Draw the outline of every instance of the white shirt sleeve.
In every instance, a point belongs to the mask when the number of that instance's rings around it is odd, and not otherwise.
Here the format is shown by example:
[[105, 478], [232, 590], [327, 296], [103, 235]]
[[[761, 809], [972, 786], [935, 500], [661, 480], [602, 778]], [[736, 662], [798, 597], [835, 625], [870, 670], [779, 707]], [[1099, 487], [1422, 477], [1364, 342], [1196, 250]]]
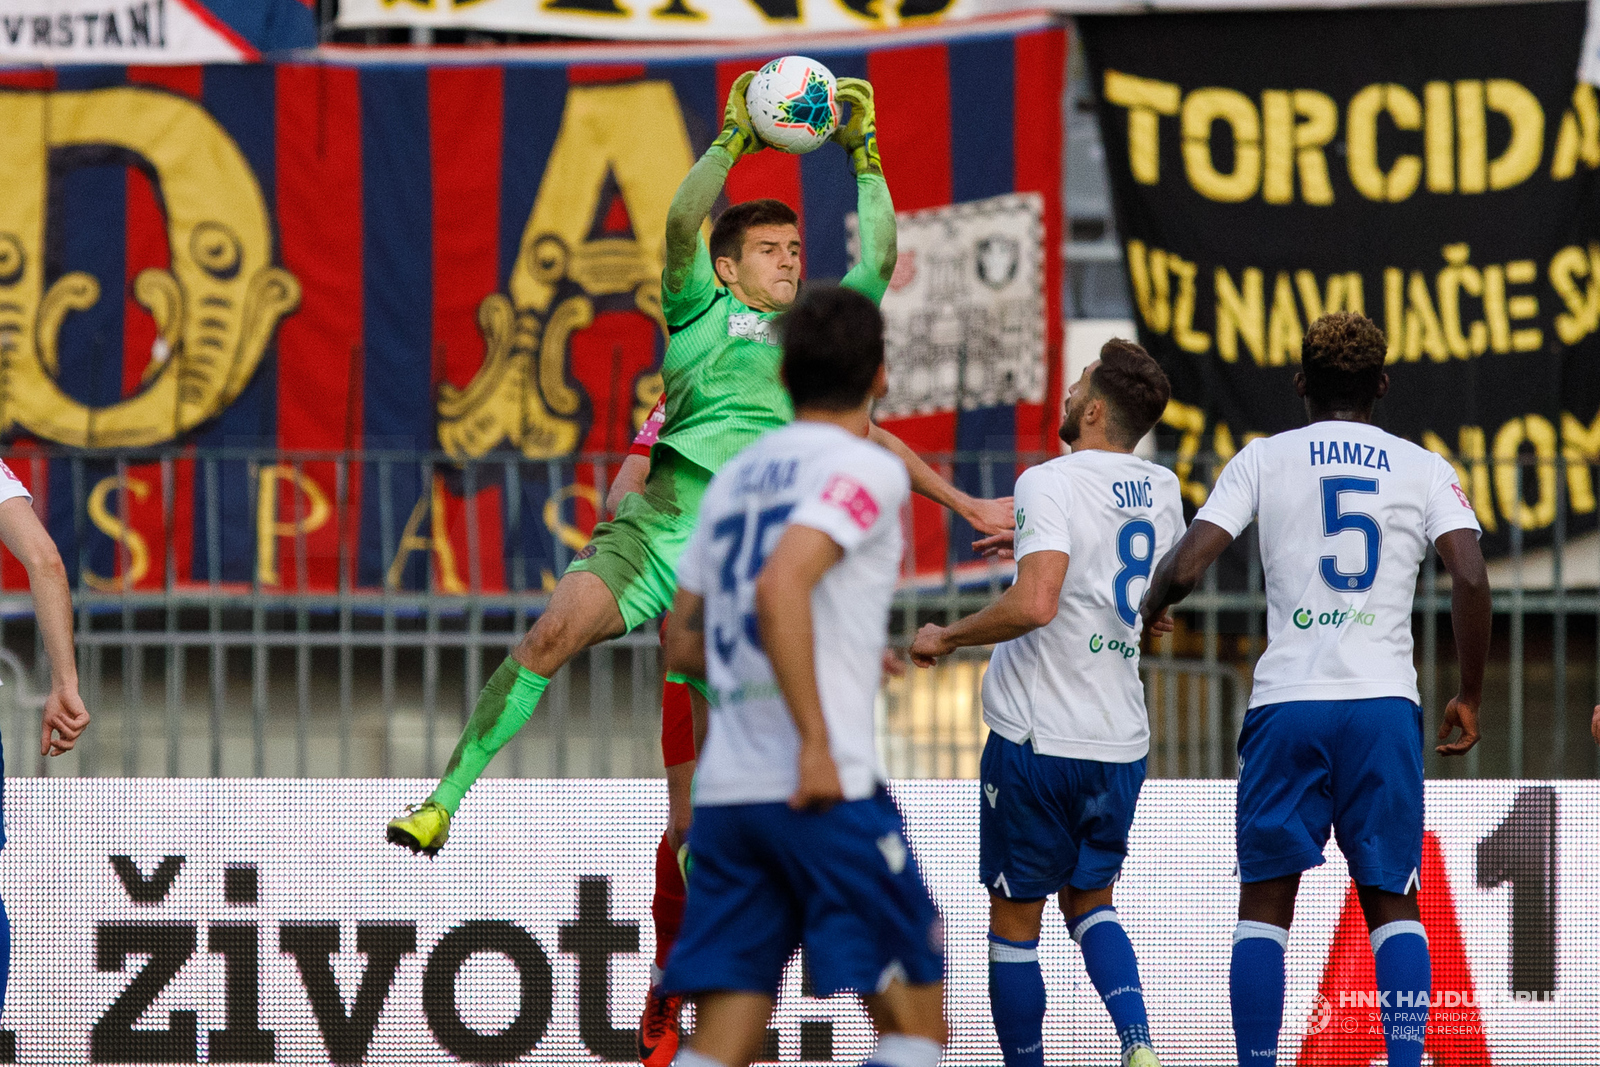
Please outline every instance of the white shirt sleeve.
[[1476, 518], [1470, 499], [1461, 487], [1454, 469], [1445, 459], [1435, 456], [1434, 471], [1425, 519], [1425, 535], [1430, 544], [1444, 534], [1459, 529], [1470, 529], [1481, 535], [1481, 528]]
[[881, 520], [898, 522], [900, 512], [909, 495], [909, 477], [902, 462], [890, 452], [876, 446], [868, 445], [862, 448], [841, 449], [820, 467], [819, 486], [801, 501], [790, 517], [790, 525], [801, 525], [824, 532], [847, 553], [859, 546]]
[[31, 494], [5, 462], [0, 460], [0, 502], [16, 498], [21, 498], [31, 503], [32, 499]]
[[0, 460], [0, 502], [14, 498], [21, 497], [26, 499], [31, 503], [32, 497], [29, 491], [11, 469], [4, 462]]
[[1259, 461], [1261, 452], [1256, 442], [1251, 442], [1224, 467], [1205, 503], [1194, 517], [1196, 521], [1203, 520], [1218, 526], [1236, 538], [1255, 520], [1259, 505]]
[[1167, 546], [1167, 550], [1176, 545], [1186, 532], [1186, 525], [1184, 521], [1181, 487], [1175, 475], [1168, 471], [1162, 470], [1166, 476], [1162, 481], [1160, 491], [1164, 494], [1162, 508], [1167, 527], [1167, 539], [1163, 543]]
[[679, 559], [676, 570], [677, 587], [686, 592], [699, 596], [704, 596], [704, 571], [703, 560], [707, 523], [704, 510]]
[[1067, 478], [1055, 477], [1043, 464], [1026, 470], [1017, 480], [1013, 492], [1015, 512], [1014, 558], [1020, 561], [1026, 555], [1040, 551], [1055, 551], [1070, 554], [1072, 550], [1070, 511], [1070, 487]]

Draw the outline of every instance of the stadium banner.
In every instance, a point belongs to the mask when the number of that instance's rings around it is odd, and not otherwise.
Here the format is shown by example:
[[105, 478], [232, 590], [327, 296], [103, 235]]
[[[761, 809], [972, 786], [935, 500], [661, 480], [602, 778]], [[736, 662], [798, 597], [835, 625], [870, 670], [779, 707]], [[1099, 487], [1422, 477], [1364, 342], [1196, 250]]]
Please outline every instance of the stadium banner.
[[1081, 18], [1142, 341], [1160, 358], [1175, 384], [1163, 444], [1176, 448], [1187, 499], [1201, 504], [1210, 484], [1189, 459], [1213, 449], [1224, 461], [1251, 438], [1304, 424], [1293, 386], [1304, 328], [1327, 310], [1361, 309], [1387, 331], [1392, 389], [1377, 411], [1378, 423], [1451, 459], [1494, 549], [1504, 550], [1513, 523], [1531, 540], [1550, 535], [1562, 503], [1571, 526], [1595, 524], [1595, 462], [1600, 459], [1600, 378], [1586, 370], [1600, 354], [1600, 97], [1576, 78], [1587, 7], [1573, 2], [1370, 10], [1246, 12]]
[[[873, 0], [832, 0], [803, 4], [796, 0], [665, 0], [659, 4], [639, 6], [616, 0], [550, 0], [537, 4], [520, 0], [341, 0], [337, 22], [342, 29], [406, 26], [474, 29], [597, 38], [701, 41], [789, 35], [800, 32], [859, 32], [997, 16], [1025, 10], [1049, 10], [1072, 15], [1169, 11], [1189, 12], [1239, 9], [1240, 0], [900, 0], [880, 5]], [[1279, 0], [1269, 6], [1284, 8], [1404, 7], [1427, 4], [1431, 0]]]
[[[305, 63], [0, 71], [0, 334], [15, 338], [0, 403], [11, 468], [34, 492], [73, 574], [98, 589], [158, 590], [216, 580], [274, 591], [333, 592], [346, 572], [353, 588], [470, 593], [549, 589], [593, 526], [606, 473], [594, 460], [623, 453], [660, 393], [665, 331], [658, 302], [665, 215], [678, 183], [718, 131], [729, 84], [771, 57], [740, 49], [525, 49], [510, 58], [423, 62], [342, 52]], [[1001, 387], [944, 395], [884, 423], [924, 453], [983, 449], [1051, 451], [1061, 384], [1061, 114], [1067, 32], [1047, 19], [1024, 16], [963, 33], [912, 31], [814, 50], [836, 75], [871, 79], [886, 177], [910, 239], [957, 215], [962, 242], [944, 242], [941, 286], [918, 283], [937, 259], [913, 249], [894, 280], [893, 315], [978, 323], [939, 357], [977, 381], [994, 345], [1015, 333]], [[740, 161], [727, 179], [727, 202], [778, 196], [801, 213], [808, 278], [837, 279], [847, 271], [856, 186], [843, 152], [832, 143], [802, 157], [769, 150]], [[913, 569], [938, 573], [949, 549], [969, 558], [970, 529], [917, 500]], [[1015, 472], [960, 464], [952, 474], [970, 492], [1008, 493]], [[263, 449], [262, 456], [206, 462], [204, 449]], [[22, 588], [21, 568], [0, 562], [3, 587]]]
[[[443, 853], [429, 861], [383, 843], [383, 822], [428, 783], [398, 781], [11, 779], [7, 789], [9, 843], [0, 857], [0, 886], [14, 939], [1, 1042], [17, 1063], [248, 1062], [369, 1064], [630, 1062], [655, 944], [650, 909], [655, 850], [667, 813], [661, 781], [485, 779], [467, 798]], [[1600, 786], [1590, 782], [1431, 782], [1420, 901], [1433, 961], [1429, 1062], [1456, 1067], [1545, 1063], [1600, 1046], [1600, 922], [1591, 906], [1600, 890], [1600, 861], [1592, 846], [1600, 816]], [[1238, 892], [1233, 849], [1233, 782], [1149, 780], [1141, 796], [1116, 907], [1137, 951], [1156, 1049], [1172, 1067], [1233, 1063], [1227, 979]], [[1353, 888], [1336, 846], [1304, 878], [1290, 942], [1282, 1065], [1330, 1065], [1382, 1061], [1371, 951]], [[893, 785], [919, 865], [944, 917], [950, 1064], [999, 1064], [987, 1000], [986, 894], [977, 877], [977, 781], [905, 781]], [[1040, 946], [1048, 989], [1047, 1063], [1115, 1063], [1116, 1034], [1053, 907]], [[763, 1061], [855, 1064], [872, 1049], [868, 1021], [852, 997], [808, 997], [802, 966], [790, 964]]]
[[314, 0], [116, 0], [10, 0], [0, 12], [0, 64], [184, 64], [258, 61], [264, 53], [315, 46], [318, 39]]
[[814, 32], [855, 33], [920, 25], [1045, 5], [1000, 5], [987, 0], [897, 0], [879, 5], [872, 0], [825, 0], [801, 4], [800, 0], [677, 0], [641, 5], [612, 0], [551, 0], [536, 4], [523, 0], [446, 0], [399, 4], [392, 0], [341, 0], [336, 24], [347, 29], [390, 26], [418, 26], [641, 40], [726, 40], [780, 36]]

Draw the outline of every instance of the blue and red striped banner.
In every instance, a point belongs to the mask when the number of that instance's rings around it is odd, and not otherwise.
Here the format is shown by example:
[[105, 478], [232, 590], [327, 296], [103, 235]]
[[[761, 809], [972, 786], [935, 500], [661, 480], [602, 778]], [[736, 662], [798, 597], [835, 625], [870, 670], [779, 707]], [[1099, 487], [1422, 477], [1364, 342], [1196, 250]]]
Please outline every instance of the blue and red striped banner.
[[[300, 591], [356, 587], [491, 591], [546, 587], [596, 518], [595, 456], [623, 452], [655, 393], [663, 338], [648, 297], [660, 252], [660, 224], [678, 172], [715, 137], [728, 84], [762, 58], [746, 53], [633, 51], [579, 64], [560, 51], [495, 63], [346, 60], [239, 66], [0, 71], [0, 110], [44, 107], [49, 138], [34, 197], [44, 224], [22, 238], [39, 309], [59, 306], [76, 271], [97, 280], [99, 297], [59, 316], [54, 401], [11, 383], [4, 405], [13, 446], [88, 446], [83, 460], [19, 465], [48, 501], [48, 517], [74, 571], [152, 589], [210, 579]], [[873, 37], [875, 47], [811, 47], [835, 73], [873, 81], [884, 168], [899, 211], [931, 208], [1019, 191], [1044, 198], [1049, 386], [1044, 402], [896, 419], [889, 427], [927, 453], [989, 448], [1049, 451], [1060, 394], [1061, 109], [1067, 35], [1061, 26], [1025, 19], [957, 34]], [[728, 201], [777, 195], [801, 211], [809, 278], [840, 277], [848, 267], [845, 216], [855, 208], [854, 180], [835, 146], [799, 158], [767, 151], [738, 163], [727, 182]], [[122, 437], [108, 437], [113, 412], [157, 390], [168, 358], [180, 366], [175, 396], [227, 358], [243, 381], [210, 407], [130, 415]], [[186, 191], [222, 157], [242, 159], [257, 193], [189, 206]], [[75, 103], [127, 110], [123, 144], [100, 144], [62, 118]], [[942, 566], [947, 545], [966, 539], [928, 507], [917, 515], [916, 567]], [[221, 447], [322, 453], [263, 466], [242, 456], [207, 467], [188, 452]], [[191, 126], [159, 128], [144, 120], [152, 99], [173, 103]], [[36, 410], [87, 411], [75, 434], [58, 433]], [[566, 459], [564, 476], [551, 480], [544, 463], [506, 464], [505, 458]], [[238, 288], [199, 298], [187, 277]], [[0, 143], [40, 135], [0, 120]], [[244, 300], [237, 326], [206, 314]], [[449, 452], [431, 469], [402, 455]], [[271, 247], [251, 245], [255, 214]], [[331, 453], [363, 453], [345, 470]], [[975, 491], [978, 468], [955, 471]], [[166, 137], [204, 140], [163, 150]], [[106, 445], [129, 456], [120, 473]], [[160, 293], [179, 294], [163, 316]], [[1009, 466], [992, 491], [1009, 491]]]

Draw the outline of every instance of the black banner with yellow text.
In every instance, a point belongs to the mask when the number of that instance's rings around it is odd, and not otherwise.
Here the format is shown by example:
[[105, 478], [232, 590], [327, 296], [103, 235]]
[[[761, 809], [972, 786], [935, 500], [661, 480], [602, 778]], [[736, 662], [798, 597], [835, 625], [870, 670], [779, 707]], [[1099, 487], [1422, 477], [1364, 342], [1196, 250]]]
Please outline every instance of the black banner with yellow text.
[[1595, 464], [1600, 458], [1600, 373], [1600, 231], [1595, 209], [1600, 158], [1600, 108], [1594, 88], [1574, 80], [1587, 6], [1564, 2], [1468, 7], [1082, 18], [1141, 340], [1165, 365], [1175, 389], [1164, 425], [1191, 503], [1203, 503], [1209, 482], [1192, 457], [1214, 451], [1223, 462], [1250, 438], [1303, 425], [1304, 412], [1291, 387], [1305, 327], [1328, 310], [1361, 310], [1386, 330], [1392, 387], [1376, 414], [1380, 425], [1451, 458], [1485, 528], [1486, 546], [1502, 550], [1515, 524], [1532, 539], [1548, 535], [1562, 507], [1568, 525], [1592, 525], [1596, 510]]

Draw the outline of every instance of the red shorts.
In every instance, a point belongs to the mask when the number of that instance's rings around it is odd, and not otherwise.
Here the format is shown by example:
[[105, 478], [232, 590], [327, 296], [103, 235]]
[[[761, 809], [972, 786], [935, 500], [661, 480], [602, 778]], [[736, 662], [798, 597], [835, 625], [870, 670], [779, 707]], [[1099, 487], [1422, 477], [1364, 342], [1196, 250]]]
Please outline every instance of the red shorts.
[[[667, 680], [663, 684], [661, 742], [664, 766], [670, 767], [693, 761], [696, 757], [690, 691], [690, 686], [685, 682]], [[665, 620], [662, 625], [663, 637], [665, 633]]]

